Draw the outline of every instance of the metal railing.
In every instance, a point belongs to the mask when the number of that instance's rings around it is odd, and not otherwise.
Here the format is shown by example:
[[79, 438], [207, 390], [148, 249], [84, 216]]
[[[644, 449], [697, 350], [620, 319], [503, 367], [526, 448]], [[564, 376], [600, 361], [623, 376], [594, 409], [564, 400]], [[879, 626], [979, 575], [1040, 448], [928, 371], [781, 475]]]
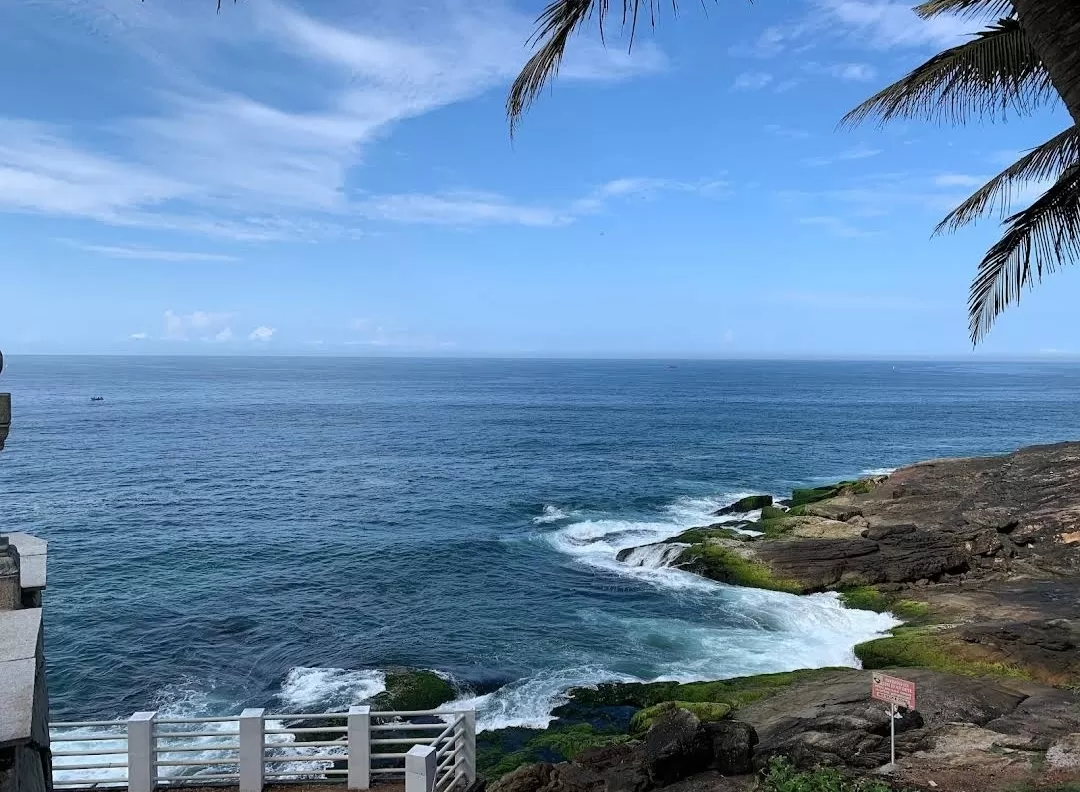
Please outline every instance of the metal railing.
[[264, 784], [314, 780], [345, 782], [348, 789], [369, 790], [373, 781], [405, 779], [406, 792], [447, 792], [475, 781], [475, 710], [392, 712], [371, 712], [368, 706], [354, 706], [346, 713], [312, 714], [268, 714], [262, 709], [246, 709], [238, 716], [206, 718], [159, 717], [157, 712], [137, 712], [126, 720], [52, 723], [51, 728], [54, 786], [60, 788], [126, 787], [131, 792], [149, 792], [161, 786], [221, 784], [238, 786], [242, 792], [262, 792]]

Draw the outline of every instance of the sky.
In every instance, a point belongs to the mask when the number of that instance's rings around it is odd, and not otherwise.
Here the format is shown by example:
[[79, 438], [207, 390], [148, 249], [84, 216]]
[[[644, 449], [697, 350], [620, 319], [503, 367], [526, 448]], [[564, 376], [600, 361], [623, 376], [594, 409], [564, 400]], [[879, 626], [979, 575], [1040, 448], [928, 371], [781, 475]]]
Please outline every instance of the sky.
[[984, 180], [1070, 123], [1064, 110], [1051, 106], [1031, 118], [953, 128], [918, 122], [837, 129], [843, 113], [940, 49], [960, 42], [978, 25], [949, 18], [921, 22], [902, 0], [726, 0], [683, 3], [677, 17], [665, 5], [654, 31], [644, 26], [629, 49], [614, 20], [602, 41], [595, 23], [574, 40], [559, 78], [510, 138], [503, 107], [508, 85], [530, 52], [526, 44], [544, 0], [243, 0], [216, 13], [211, 0], [4, 0], [0, 12], [0, 348], [9, 353], [433, 355], [694, 357], [1057, 356], [1080, 354], [1080, 272], [1061, 271], [1007, 312], [976, 351], [967, 336], [966, 291], [981, 256], [1001, 231], [997, 217], [951, 236], [931, 237], [936, 221]]

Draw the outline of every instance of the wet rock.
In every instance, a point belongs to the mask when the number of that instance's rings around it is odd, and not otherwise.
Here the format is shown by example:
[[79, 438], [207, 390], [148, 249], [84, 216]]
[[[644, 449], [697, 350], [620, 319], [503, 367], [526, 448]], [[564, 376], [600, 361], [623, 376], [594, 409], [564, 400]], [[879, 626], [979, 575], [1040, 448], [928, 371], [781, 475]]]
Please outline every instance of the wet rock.
[[645, 739], [645, 755], [649, 776], [655, 785], [664, 786], [707, 769], [713, 759], [711, 741], [702, 729], [698, 718], [686, 710], [678, 709], [653, 723]]
[[731, 504], [713, 512], [714, 516], [724, 516], [734, 514], [741, 514], [761, 509], [765, 507], [773, 505], [773, 499], [771, 495], [755, 495], [742, 498]]

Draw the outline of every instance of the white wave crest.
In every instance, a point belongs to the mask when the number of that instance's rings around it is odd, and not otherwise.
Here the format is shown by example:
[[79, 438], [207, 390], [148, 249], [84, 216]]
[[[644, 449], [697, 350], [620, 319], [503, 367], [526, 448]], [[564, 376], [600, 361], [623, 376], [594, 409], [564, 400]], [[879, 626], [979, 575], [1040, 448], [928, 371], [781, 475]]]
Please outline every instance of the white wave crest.
[[541, 515], [532, 518], [533, 523], [539, 525], [551, 524], [570, 519], [580, 516], [580, 512], [576, 510], [566, 510], [560, 507], [552, 505], [545, 505]]
[[367, 700], [385, 690], [385, 674], [376, 670], [352, 670], [336, 668], [296, 667], [288, 672], [278, 695], [286, 709], [291, 711], [336, 712], [346, 711], [350, 706]]
[[878, 468], [869, 468], [861, 471], [860, 475], [867, 476], [888, 476], [900, 468], [895, 467], [882, 467]]
[[632, 567], [643, 567], [651, 569], [662, 569], [670, 566], [688, 545], [683, 543], [660, 543], [642, 546], [634, 548], [622, 559], [622, 563]]

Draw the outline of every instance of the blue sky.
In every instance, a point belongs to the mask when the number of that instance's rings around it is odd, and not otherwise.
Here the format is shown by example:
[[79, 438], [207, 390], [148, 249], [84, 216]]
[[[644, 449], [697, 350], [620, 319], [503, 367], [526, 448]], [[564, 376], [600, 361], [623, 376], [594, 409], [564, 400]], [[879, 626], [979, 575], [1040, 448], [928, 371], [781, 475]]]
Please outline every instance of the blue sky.
[[[955, 129], [919, 123], [838, 131], [835, 123], [857, 102], [973, 28], [950, 18], [921, 23], [904, 0], [725, 0], [704, 10], [694, 2], [637, 38], [632, 52], [610, 31], [605, 48], [594, 26], [576, 41], [560, 78], [510, 141], [502, 109], [507, 85], [529, 53], [524, 45], [543, 0], [369, 0], [246, 0], [215, 15], [211, 0], [9, 0], [0, 7], [0, 349], [17, 352], [676, 356], [969, 355], [965, 306], [968, 281], [999, 226], [992, 220], [948, 238], [929, 238], [936, 220], [999, 167], [1068, 125], [1066, 113], [1052, 109], [1034, 118]], [[1061, 272], [1000, 319], [978, 356], [1080, 353], [1077, 272]]]

